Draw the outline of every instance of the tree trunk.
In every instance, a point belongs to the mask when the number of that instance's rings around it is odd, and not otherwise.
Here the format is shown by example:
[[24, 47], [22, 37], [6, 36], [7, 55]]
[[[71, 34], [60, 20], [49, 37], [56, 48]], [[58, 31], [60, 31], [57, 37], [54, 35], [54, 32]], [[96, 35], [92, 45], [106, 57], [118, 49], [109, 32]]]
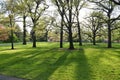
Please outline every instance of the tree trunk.
[[24, 45], [28, 44], [26, 42], [26, 16], [23, 16], [23, 45]]
[[70, 50], [74, 49], [73, 40], [71, 27], [69, 25], [69, 48]]
[[[62, 15], [61, 16], [62, 20], [61, 18], [61, 24], [60, 37], [60, 48], [63, 48], [63, 25], [64, 27], [63, 22], [64, 15], [62, 14]], [[63, 14], [65, 12], [63, 12], [64, 11], [63, 9], [62, 11]]]
[[112, 48], [111, 37], [111, 26], [110, 17], [110, 13], [108, 13], [108, 17], [109, 19], [107, 25], [108, 23], [108, 48]]
[[81, 33], [80, 25], [79, 18], [79, 10], [77, 9], [78, 7], [76, 9], [77, 13], [77, 17], [76, 15], [77, 19], [77, 23], [78, 33], [79, 42], [79, 46], [82, 46], [82, 42]]
[[35, 27], [34, 25], [32, 34], [33, 42], [33, 48], [36, 48], [36, 35], [35, 31]]
[[[13, 33], [13, 29], [11, 29], [11, 49], [14, 49], [14, 42]], [[12, 28], [12, 27], [11, 26], [11, 28]]]
[[45, 39], [46, 43], [48, 40], [48, 30], [46, 28]]
[[12, 20], [11, 16], [9, 16], [10, 20], [11, 33], [11, 49], [14, 49], [14, 40], [13, 33], [14, 35], [13, 30]]
[[72, 0], [70, 1], [70, 5], [68, 2], [69, 10], [69, 19], [68, 24], [69, 36], [69, 49], [72, 50], [74, 49], [73, 41], [72, 32]]
[[96, 45], [96, 34], [93, 30], [93, 45]]
[[33, 31], [33, 48], [36, 48], [36, 38], [35, 31]]
[[78, 24], [77, 28], [78, 26], [78, 34], [79, 42], [79, 46], [82, 46], [82, 43], [81, 32], [79, 21], [78, 20], [77, 26]]
[[[61, 24], [61, 28], [60, 37], [60, 48], [63, 48], [63, 24], [62, 26]], [[60, 23], [62, 24], [62, 22]]]
[[108, 23], [108, 48], [112, 48], [111, 35], [111, 25], [112, 24]]

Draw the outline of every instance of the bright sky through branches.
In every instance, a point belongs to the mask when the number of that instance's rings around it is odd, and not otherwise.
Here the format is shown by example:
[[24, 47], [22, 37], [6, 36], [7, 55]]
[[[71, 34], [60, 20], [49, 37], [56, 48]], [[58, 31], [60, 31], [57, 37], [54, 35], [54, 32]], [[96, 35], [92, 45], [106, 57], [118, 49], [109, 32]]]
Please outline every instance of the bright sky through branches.
[[[47, 5], [49, 5], [49, 8], [46, 10], [45, 15], [48, 15], [48, 16], [55, 16], [56, 15], [55, 13], [57, 12], [57, 7], [50, 0], [46, 0]], [[88, 14], [93, 10], [91, 10], [87, 8], [83, 8], [80, 10], [80, 15], [79, 18], [81, 22], [82, 22], [86, 16], [88, 16]], [[23, 25], [22, 22], [16, 22], [20, 26], [21, 29], [23, 29]], [[93, 5], [88, 5], [87, 7], [92, 8], [93, 7]], [[56, 18], [60, 18], [59, 14], [57, 14], [58, 16]], [[28, 30], [30, 32], [31, 29], [30, 28]], [[59, 17], [58, 16], [59, 16]]]

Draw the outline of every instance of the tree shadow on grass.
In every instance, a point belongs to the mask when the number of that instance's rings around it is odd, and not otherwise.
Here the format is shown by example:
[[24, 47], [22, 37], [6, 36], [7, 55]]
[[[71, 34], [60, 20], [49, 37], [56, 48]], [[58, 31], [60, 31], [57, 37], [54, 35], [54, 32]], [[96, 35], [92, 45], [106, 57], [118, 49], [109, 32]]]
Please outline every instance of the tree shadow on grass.
[[[41, 65], [41, 68], [43, 68], [43, 70], [39, 75], [38, 73], [38, 77], [37, 75], [33, 80], [48, 80], [48, 79], [54, 72], [55, 70], [56, 72], [56, 68], [57, 69], [64, 64], [64, 63], [66, 59], [69, 54], [70, 53], [64, 53], [63, 55], [59, 57], [56, 61], [53, 61], [55, 62], [51, 64], [47, 61], [45, 61], [39, 65]], [[54, 55], [53, 54], [53, 56], [54, 56]], [[48, 63], [47, 64], [47, 62], [48, 62]]]
[[[41, 65], [40, 69], [41, 68], [44, 70], [40, 72], [40, 74], [31, 80], [49, 80], [50, 76], [52, 76], [52, 75], [59, 67], [64, 66], [70, 66], [71, 63], [75, 63], [77, 64], [75, 68], [75, 71], [72, 71], [75, 77], [72, 80], [90, 80], [91, 76], [90, 75], [91, 73], [89, 65], [87, 61], [87, 59], [84, 53], [84, 50], [83, 49], [79, 50], [71, 51], [69, 50], [65, 51], [64, 54], [57, 59], [56, 62], [55, 62], [51, 64], [48, 62], [47, 64], [46, 61], [45, 61], [39, 65]], [[65, 74], [66, 76], [66, 77], [70, 74], [69, 73], [66, 75], [65, 73], [61, 74], [63, 75]], [[67, 79], [64, 79], [64, 80], [68, 79], [66, 80], [71, 80], [70, 78], [66, 78]], [[60, 76], [58, 80], [61, 80]]]
[[[77, 65], [74, 72], [75, 78], [74, 80], [90, 80], [90, 69], [88, 64], [87, 59], [84, 53], [84, 51], [83, 49], [70, 51], [71, 50], [64, 50], [64, 53], [61, 49], [61, 51], [57, 50], [54, 48], [47, 49], [43, 48], [41, 50], [37, 48], [37, 49], [30, 50], [26, 50], [18, 52], [13, 54], [1, 54], [0, 56], [4, 56], [5, 57], [7, 55], [7, 61], [4, 61], [1, 65], [3, 66], [0, 66], [0, 72], [2, 73], [7, 72], [8, 75], [11, 75], [19, 77], [26, 78], [26, 75], [28, 79], [37, 80], [48, 80], [51, 75], [53, 75], [53, 74], [59, 67], [68, 65], [73, 62], [75, 62]], [[17, 65], [18, 65], [17, 67], [13, 67]], [[19, 64], [23, 64], [21, 65], [19, 66]], [[29, 57], [24, 57], [27, 56]], [[42, 50], [43, 49], [45, 50]], [[50, 56], [47, 56], [48, 55]], [[58, 55], [60, 56], [57, 56]], [[76, 56], [73, 56], [74, 55]], [[31, 76], [33, 77], [30, 77]]]
[[86, 57], [83, 49], [80, 49], [80, 51], [77, 51], [76, 55], [77, 54], [76, 60], [75, 58], [75, 62], [79, 63], [78, 64], [76, 67], [76, 69], [75, 73], [77, 78], [75, 79], [78, 80], [90, 80], [91, 78], [90, 74], [91, 76], [91, 71], [89, 65], [87, 61], [87, 58]]
[[[44, 50], [34, 49], [36, 50], [31, 51], [33, 50], [28, 50], [30, 51], [26, 50], [22, 51], [12, 54], [0, 54], [0, 57], [4, 59], [2, 62], [1, 64], [0, 62], [1, 67], [0, 65], [0, 73], [4, 73], [5, 72], [10, 73], [10, 71], [12, 71], [11, 74], [15, 75], [18, 74], [21, 75], [26, 74], [30, 72], [31, 72], [31, 70], [36, 67], [34, 66], [31, 64], [37, 63], [35, 62], [40, 62], [41, 59], [39, 59], [42, 58], [41, 55], [46, 55], [48, 52], [49, 54], [47, 55], [52, 54], [51, 53], [51, 51], [55, 50], [53, 49], [48, 49]], [[20, 65], [22, 65], [21, 68], [18, 66], [17, 68], [17, 66], [14, 68], [12, 68], [13, 66], [18, 65], [22, 64]], [[31, 68], [30, 69], [30, 65], [31, 65], [33, 66], [33, 68]], [[56, 54], [54, 53], [52, 53], [54, 55], [51, 56], [51, 57]], [[38, 57], [40, 56], [40, 58]], [[37, 56], [38, 58], [36, 58]], [[26, 57], [27, 56], [29, 57]], [[27, 68], [24, 68], [25, 67]], [[25, 70], [26, 69], [28, 70]], [[20, 71], [20, 74], [19, 73]]]
[[70, 63], [76, 64], [74, 74], [74, 79], [72, 80], [91, 80], [91, 71], [88, 63], [87, 60], [86, 56], [84, 52], [84, 49], [79, 49], [81, 50], [77, 50], [73, 52], [71, 52], [69, 57], [67, 61], [66, 60], [66, 65], [68, 65], [73, 66], [69, 64], [72, 64]]

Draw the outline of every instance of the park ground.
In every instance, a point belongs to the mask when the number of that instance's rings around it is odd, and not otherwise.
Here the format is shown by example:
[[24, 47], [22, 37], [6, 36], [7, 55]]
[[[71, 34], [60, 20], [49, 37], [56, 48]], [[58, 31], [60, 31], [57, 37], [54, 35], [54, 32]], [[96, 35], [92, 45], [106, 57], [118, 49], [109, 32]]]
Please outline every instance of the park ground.
[[107, 45], [102, 43], [95, 45], [97, 46], [92, 46], [92, 44], [85, 44], [81, 47], [80, 48], [76, 42], [75, 45], [76, 50], [68, 50], [68, 43], [66, 43], [64, 44], [64, 48], [62, 49], [59, 48], [59, 43], [55, 42], [38, 42], [37, 45], [39, 47], [35, 48], [32, 48], [32, 43], [27, 44], [29, 45], [15, 44], [15, 49], [13, 50], [10, 49], [10, 45], [8, 44], [0, 44], [0, 74], [3, 75], [9, 76], [26, 79], [27, 80], [120, 80], [120, 44], [116, 43], [113, 44], [114, 47], [110, 49], [106, 48]]

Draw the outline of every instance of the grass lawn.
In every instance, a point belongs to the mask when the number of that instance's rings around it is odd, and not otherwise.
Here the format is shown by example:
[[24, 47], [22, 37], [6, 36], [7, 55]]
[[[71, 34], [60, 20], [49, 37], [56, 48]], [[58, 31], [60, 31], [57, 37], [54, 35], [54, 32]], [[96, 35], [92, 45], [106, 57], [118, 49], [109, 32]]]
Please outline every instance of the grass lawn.
[[31, 48], [31, 43], [25, 46], [18, 44], [15, 47], [17, 48], [14, 50], [10, 50], [10, 46], [8, 45], [0, 45], [0, 74], [11, 76], [13, 76], [23, 78], [30, 80], [120, 80], [120, 44], [114, 44], [114, 46], [115, 48], [108, 49], [105, 44], [101, 44], [94, 46], [93, 46], [89, 44], [83, 44], [85, 45], [79, 48], [77, 45], [79, 44], [75, 44], [76, 50], [69, 50], [67, 49], [68, 45], [67, 42], [64, 46], [67, 48], [65, 49], [59, 49], [59, 43], [47, 43], [41, 42], [43, 43], [37, 43], [38, 48]]

